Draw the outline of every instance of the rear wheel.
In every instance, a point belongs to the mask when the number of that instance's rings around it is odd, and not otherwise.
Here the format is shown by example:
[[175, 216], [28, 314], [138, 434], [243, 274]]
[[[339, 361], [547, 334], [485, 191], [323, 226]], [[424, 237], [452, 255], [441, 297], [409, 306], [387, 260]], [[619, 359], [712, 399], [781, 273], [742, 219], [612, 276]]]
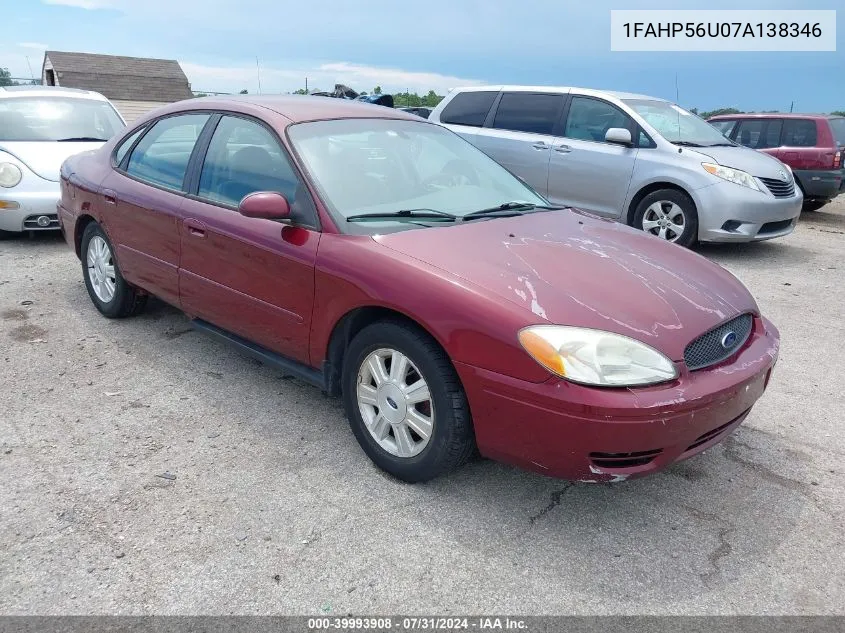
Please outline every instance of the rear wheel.
[[419, 482], [432, 479], [465, 463], [473, 453], [475, 446], [470, 414], [465, 394], [452, 364], [439, 345], [423, 332], [409, 324], [393, 321], [381, 321], [368, 326], [356, 335], [346, 352], [343, 375], [343, 395], [346, 412], [353, 432], [364, 451], [376, 465], [399, 479], [409, 482]]
[[696, 208], [691, 198], [683, 192], [673, 189], [660, 189], [645, 196], [638, 205], [634, 215], [633, 226], [664, 240], [690, 248], [696, 242], [698, 233], [698, 220]]
[[830, 202], [830, 200], [820, 200], [817, 199], [813, 200], [805, 200], [802, 207], [802, 211], [812, 212], [816, 211], [820, 209]]
[[134, 315], [142, 311], [146, 304], [147, 297], [128, 284], [121, 274], [113, 253], [113, 246], [100, 225], [92, 221], [86, 227], [82, 237], [81, 246], [83, 275], [89, 296], [97, 309], [105, 316], [111, 318], [121, 318]]

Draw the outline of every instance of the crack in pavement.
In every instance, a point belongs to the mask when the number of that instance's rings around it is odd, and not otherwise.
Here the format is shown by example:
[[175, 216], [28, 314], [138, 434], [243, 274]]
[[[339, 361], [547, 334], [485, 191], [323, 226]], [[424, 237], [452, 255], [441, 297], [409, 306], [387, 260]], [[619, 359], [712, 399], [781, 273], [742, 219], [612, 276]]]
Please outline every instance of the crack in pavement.
[[707, 512], [691, 506], [681, 506], [694, 518], [710, 523], [721, 524], [716, 535], [719, 542], [717, 546], [708, 554], [707, 559], [711, 567], [709, 571], [700, 573], [699, 576], [706, 587], [711, 588], [711, 583], [722, 573], [720, 561], [733, 553], [733, 546], [728, 540], [728, 536], [736, 531], [736, 527], [717, 514]]
[[550, 501], [548, 505], [542, 509], [536, 514], [529, 517], [529, 524], [532, 525], [541, 518], [550, 512], [555, 508], [560, 505], [563, 495], [575, 485], [571, 483], [557, 491], [550, 494]]

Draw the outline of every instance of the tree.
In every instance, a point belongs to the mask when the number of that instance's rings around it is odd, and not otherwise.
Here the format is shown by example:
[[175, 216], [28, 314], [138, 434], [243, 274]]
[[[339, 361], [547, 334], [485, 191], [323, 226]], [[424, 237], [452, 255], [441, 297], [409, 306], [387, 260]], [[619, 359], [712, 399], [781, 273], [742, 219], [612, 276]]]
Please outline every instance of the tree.
[[244, 94], [248, 94], [248, 90], [246, 89], [242, 89], [239, 94], [246, 95]]
[[831, 113], [832, 115], [837, 116], [845, 116], [845, 110], [838, 110], [840, 111], [835, 111]]
[[707, 111], [698, 113], [698, 116], [704, 119], [707, 119], [714, 116], [725, 114], [739, 114], [744, 112], [732, 107], [728, 108], [722, 108], [711, 111]]
[[382, 89], [380, 86], [376, 86], [373, 90], [373, 94], [377, 94], [378, 95], [382, 94]]
[[11, 80], [11, 75], [10, 71], [6, 68], [0, 68], [0, 86], [10, 86], [15, 85], [15, 82]]

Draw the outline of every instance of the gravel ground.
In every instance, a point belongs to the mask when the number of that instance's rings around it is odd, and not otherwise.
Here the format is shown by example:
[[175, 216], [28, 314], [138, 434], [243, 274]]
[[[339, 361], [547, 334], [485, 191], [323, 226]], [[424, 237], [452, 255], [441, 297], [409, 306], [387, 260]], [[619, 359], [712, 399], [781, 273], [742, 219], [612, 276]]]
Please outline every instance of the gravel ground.
[[402, 485], [379, 472], [359, 449], [344, 420], [340, 403], [193, 331], [181, 313], [156, 301], [142, 317], [121, 321], [101, 319], [87, 298], [77, 259], [55, 235], [0, 241], [0, 614], [334, 614], [360, 613], [665, 614], [845, 614], [845, 459], [842, 428], [845, 327], [845, 201], [804, 215], [793, 236], [753, 245], [700, 247], [700, 251], [739, 275], [783, 334], [781, 357], [767, 393], [735, 435], [704, 454], [650, 478], [614, 485], [568, 484], [487, 461], [476, 461], [452, 476], [424, 485]]

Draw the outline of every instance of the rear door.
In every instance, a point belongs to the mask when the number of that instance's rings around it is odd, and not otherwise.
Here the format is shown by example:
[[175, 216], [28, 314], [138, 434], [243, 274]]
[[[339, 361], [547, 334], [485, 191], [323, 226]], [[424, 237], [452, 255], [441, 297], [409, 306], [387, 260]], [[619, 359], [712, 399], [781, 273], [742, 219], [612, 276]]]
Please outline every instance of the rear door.
[[478, 147], [510, 171], [522, 179], [537, 192], [544, 196], [548, 194], [549, 162], [555, 133], [565, 101], [565, 94], [532, 92], [504, 92], [486, 126], [478, 131], [475, 142]]
[[188, 113], [163, 118], [151, 125], [138, 140], [134, 135], [120, 146], [115, 159], [117, 163], [101, 185], [101, 194], [105, 212], [106, 229], [115, 244], [117, 261], [125, 278], [171, 304], [179, 305], [178, 272], [180, 241], [178, 227], [179, 211], [184, 200], [184, 185], [190, 158], [202, 129], [210, 119], [209, 113]]
[[825, 152], [831, 152], [829, 148], [817, 148], [818, 137], [817, 122], [812, 119], [785, 119], [782, 138], [783, 146], [780, 153], [779, 158], [795, 170], [807, 170], [825, 168], [821, 165], [829, 165], [833, 162], [825, 159]]
[[604, 141], [606, 133], [610, 128], [624, 128], [629, 130], [633, 139], [637, 138], [639, 130], [633, 119], [616, 106], [600, 98], [575, 94], [569, 101], [561, 136], [555, 139], [551, 153], [548, 186], [548, 197], [553, 203], [585, 209], [608, 217], [617, 218], [621, 216], [638, 151], [637, 147], [627, 147]]
[[[203, 142], [189, 187], [190, 194], [181, 210], [182, 220], [180, 229], [182, 253], [179, 277], [182, 306], [185, 311], [278, 353], [304, 363], [308, 363], [308, 339], [314, 295], [314, 268], [320, 235], [314, 203], [282, 144], [272, 129], [256, 119], [226, 114]], [[244, 196], [255, 191], [274, 191], [284, 194], [291, 205], [295, 226], [277, 221], [243, 217], [236, 208]]]

